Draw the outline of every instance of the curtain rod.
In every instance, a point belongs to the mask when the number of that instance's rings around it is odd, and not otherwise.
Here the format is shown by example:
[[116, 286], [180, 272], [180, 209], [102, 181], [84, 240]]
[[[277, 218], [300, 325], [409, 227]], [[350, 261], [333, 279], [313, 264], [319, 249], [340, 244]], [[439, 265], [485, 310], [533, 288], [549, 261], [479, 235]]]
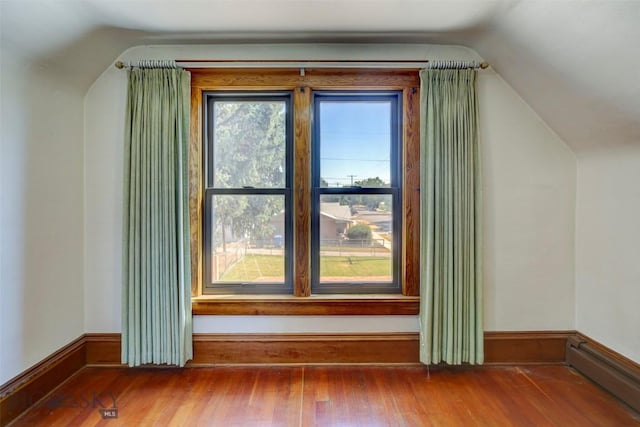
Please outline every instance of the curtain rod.
[[[391, 60], [387, 59], [371, 60], [333, 60], [325, 59], [311, 60], [307, 59], [303, 60], [287, 59], [273, 59], [269, 60], [265, 59], [210, 59], [206, 60], [200, 59], [178, 59], [174, 61], [179, 64], [236, 64], [244, 63], [249, 64], [317, 64], [315, 63], [324, 64], [328, 63], [343, 64], [426, 64], [433, 62], [425, 59], [409, 60]], [[136, 66], [135, 63], [126, 63], [122, 61], [117, 61], [114, 66], [119, 69], [130, 68]], [[485, 69], [489, 67], [488, 62], [481, 62], [469, 68], [476, 68]], [[433, 61], [434, 62], [466, 63], [473, 64], [474, 61]]]

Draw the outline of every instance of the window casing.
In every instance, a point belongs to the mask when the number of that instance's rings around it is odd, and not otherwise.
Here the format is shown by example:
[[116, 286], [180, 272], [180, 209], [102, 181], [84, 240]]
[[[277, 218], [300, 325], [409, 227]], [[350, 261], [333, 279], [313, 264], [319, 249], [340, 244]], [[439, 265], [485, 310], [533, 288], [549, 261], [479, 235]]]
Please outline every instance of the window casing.
[[[193, 314], [418, 314], [419, 267], [419, 117], [419, 83], [418, 70], [330, 69], [307, 69], [304, 76], [296, 69], [192, 69], [192, 87], [190, 170], [190, 199]], [[398, 153], [398, 178], [402, 184], [397, 191], [398, 209], [401, 225], [396, 239], [398, 263], [397, 282], [403, 294], [360, 294], [342, 295], [320, 294], [315, 288], [312, 295], [311, 207], [315, 188], [312, 184], [312, 124], [313, 93], [344, 92], [395, 92], [398, 99], [401, 149]], [[219, 94], [273, 92], [291, 92], [293, 108], [293, 147], [291, 155], [295, 175], [291, 177], [291, 219], [293, 231], [289, 235], [291, 239], [291, 285], [293, 295], [277, 292], [271, 296], [266, 293], [233, 296], [224, 291], [225, 295], [207, 295], [203, 226], [205, 219], [205, 182], [206, 94], [215, 92]]]

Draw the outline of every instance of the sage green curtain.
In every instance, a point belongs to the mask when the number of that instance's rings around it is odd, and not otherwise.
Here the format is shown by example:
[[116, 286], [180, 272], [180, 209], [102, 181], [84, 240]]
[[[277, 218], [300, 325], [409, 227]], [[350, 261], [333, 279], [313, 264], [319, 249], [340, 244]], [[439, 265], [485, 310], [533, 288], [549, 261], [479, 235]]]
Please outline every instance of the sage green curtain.
[[442, 70], [427, 69], [421, 71], [421, 258], [420, 353], [421, 361], [426, 364], [445, 362], [449, 364], [483, 364], [482, 262], [481, 217], [481, 187], [476, 90], [476, 69]]
[[188, 197], [188, 161], [190, 73], [179, 69], [134, 69], [129, 72], [125, 133], [123, 254], [122, 315], [122, 362], [132, 366], [151, 363], [183, 366], [192, 356], [192, 318], [191, 311]]

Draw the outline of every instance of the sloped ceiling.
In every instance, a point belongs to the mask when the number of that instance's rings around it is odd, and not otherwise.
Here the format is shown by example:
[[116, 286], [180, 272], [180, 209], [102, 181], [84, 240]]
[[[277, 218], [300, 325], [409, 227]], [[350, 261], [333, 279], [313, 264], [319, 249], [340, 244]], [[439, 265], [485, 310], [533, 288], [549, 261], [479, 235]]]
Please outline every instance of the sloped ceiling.
[[640, 143], [640, 0], [524, 0], [520, 1], [414, 0], [136, 0], [123, 1], [102, 0], [0, 0], [2, 46], [63, 74], [82, 90], [86, 89], [120, 53], [131, 46], [156, 44], [290, 42], [403, 42], [465, 45], [477, 51], [577, 153], [614, 145]]

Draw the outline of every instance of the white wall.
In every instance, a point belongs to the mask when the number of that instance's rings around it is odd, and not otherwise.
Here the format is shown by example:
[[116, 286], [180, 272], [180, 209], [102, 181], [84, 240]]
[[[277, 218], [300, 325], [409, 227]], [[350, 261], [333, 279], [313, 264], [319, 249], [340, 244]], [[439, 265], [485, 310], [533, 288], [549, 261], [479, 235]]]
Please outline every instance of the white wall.
[[575, 155], [562, 141], [500, 77], [491, 71], [484, 71], [479, 74], [480, 120], [483, 156], [485, 215], [484, 221], [485, 255], [485, 327], [489, 330], [574, 330], [574, 240], [576, 165]]
[[[490, 330], [574, 329], [574, 208], [576, 163], [574, 155], [501, 78], [491, 70], [480, 72], [479, 91], [481, 110], [483, 153], [485, 164], [485, 246], [486, 250], [485, 291], [485, 329]], [[126, 73], [111, 67], [94, 83], [85, 98], [86, 225], [85, 230], [86, 259], [85, 326], [87, 332], [120, 332], [120, 318], [122, 146], [126, 87]], [[126, 61], [149, 58], [190, 58], [351, 59], [392, 58], [479, 59], [476, 53], [464, 47], [421, 45], [291, 45], [245, 46], [227, 46], [138, 47], [126, 51], [121, 58]], [[198, 316], [194, 323], [197, 332], [417, 331], [418, 325], [416, 316], [357, 316], [322, 318], [289, 316], [285, 318], [270, 316], [240, 316], [234, 317]]]
[[576, 239], [576, 329], [581, 332], [639, 363], [640, 360], [640, 144], [600, 150], [580, 156], [578, 164]]
[[94, 83], [85, 98], [85, 232], [84, 236], [86, 252], [85, 265], [84, 326], [86, 332], [120, 332], [122, 231], [122, 216], [124, 125], [127, 77], [126, 73], [111, 67]]
[[1, 132], [0, 179], [2, 196], [0, 210], [0, 385], [84, 333], [83, 316], [83, 195], [83, 93], [66, 86], [45, 66], [33, 66], [15, 54], [12, 48], [3, 43], [0, 87], [1, 95]]

